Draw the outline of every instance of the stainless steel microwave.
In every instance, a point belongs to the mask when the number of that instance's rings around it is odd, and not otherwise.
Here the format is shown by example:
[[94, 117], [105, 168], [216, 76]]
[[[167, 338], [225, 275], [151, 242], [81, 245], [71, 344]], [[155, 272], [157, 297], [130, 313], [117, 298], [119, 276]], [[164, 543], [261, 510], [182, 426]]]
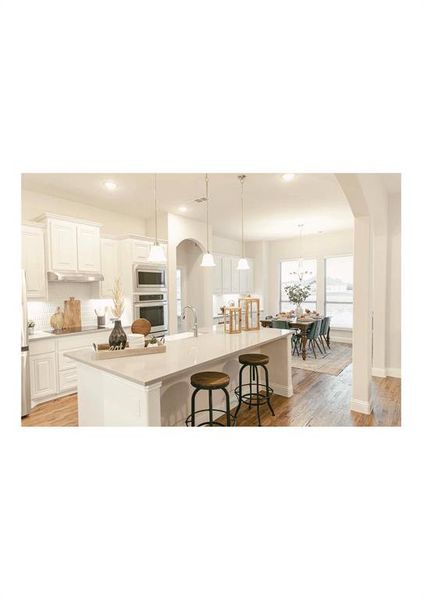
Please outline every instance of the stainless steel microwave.
[[155, 265], [150, 263], [148, 264], [139, 264], [134, 266], [134, 275], [133, 292], [135, 293], [145, 291], [146, 289], [158, 291], [167, 291], [167, 270], [165, 265]]

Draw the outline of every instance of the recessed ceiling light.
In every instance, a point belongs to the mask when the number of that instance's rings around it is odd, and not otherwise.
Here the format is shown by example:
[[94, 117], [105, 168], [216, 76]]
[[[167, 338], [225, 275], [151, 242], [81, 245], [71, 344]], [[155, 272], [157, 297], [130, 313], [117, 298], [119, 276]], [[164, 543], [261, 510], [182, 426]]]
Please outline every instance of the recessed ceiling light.
[[116, 190], [118, 186], [117, 185], [114, 181], [110, 180], [106, 180], [108, 181], [104, 181], [103, 185], [108, 191], [112, 191]]
[[185, 212], [187, 211], [187, 207], [185, 206], [180, 206], [178, 210], [181, 212]]
[[290, 181], [294, 179], [295, 178], [295, 174], [291, 173], [286, 173], [282, 175], [282, 177], [284, 180], [285, 181]]

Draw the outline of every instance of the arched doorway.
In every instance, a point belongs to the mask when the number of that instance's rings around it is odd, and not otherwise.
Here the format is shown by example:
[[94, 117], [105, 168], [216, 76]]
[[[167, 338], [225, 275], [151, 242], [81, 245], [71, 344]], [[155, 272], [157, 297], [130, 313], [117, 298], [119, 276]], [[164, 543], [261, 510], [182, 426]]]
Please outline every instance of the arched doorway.
[[197, 311], [198, 321], [199, 326], [204, 326], [206, 322], [207, 309], [208, 309], [205, 299], [205, 278], [207, 269], [201, 268], [201, 261], [204, 250], [201, 244], [197, 240], [191, 239], [184, 239], [177, 245], [176, 252], [176, 303], [177, 329], [178, 333], [192, 329], [192, 315], [189, 313], [184, 321], [183, 316], [183, 306], [190, 305], [194, 306]]

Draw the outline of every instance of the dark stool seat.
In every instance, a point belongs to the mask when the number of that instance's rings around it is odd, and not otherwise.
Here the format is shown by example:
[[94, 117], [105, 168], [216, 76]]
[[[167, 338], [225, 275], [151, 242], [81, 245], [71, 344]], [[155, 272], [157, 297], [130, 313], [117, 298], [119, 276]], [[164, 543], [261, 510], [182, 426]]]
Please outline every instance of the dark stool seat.
[[[245, 354], [239, 356], [239, 361], [241, 365], [239, 376], [239, 386], [235, 389], [235, 393], [238, 398], [238, 405], [234, 415], [236, 419], [242, 403], [247, 404], [249, 409], [253, 406], [257, 407], [257, 415], [258, 425], [261, 426], [260, 413], [260, 407], [266, 403], [273, 416], [275, 416], [270, 400], [273, 394], [273, 390], [269, 385], [268, 371], [266, 366], [269, 361], [269, 356], [262, 354]], [[248, 383], [243, 383], [242, 375], [245, 368], [249, 367], [249, 372], [250, 376]], [[262, 368], [265, 376], [265, 383], [260, 383], [258, 366]]]
[[248, 365], [264, 365], [268, 364], [269, 360], [269, 356], [262, 354], [245, 354], [239, 356], [239, 361], [241, 364]]
[[212, 390], [221, 388], [229, 385], [230, 379], [228, 375], [224, 373], [218, 372], [201, 372], [195, 374], [191, 376], [191, 386], [201, 389]]
[[[226, 373], [209, 371], [196, 373], [191, 376], [191, 385], [195, 388], [191, 398], [191, 413], [187, 418], [185, 422], [187, 426], [196, 426], [196, 421], [197, 415], [206, 414], [207, 421], [201, 421], [197, 426], [227, 426], [236, 425], [236, 419], [230, 412], [230, 399], [228, 391], [226, 389], [230, 382], [230, 378]], [[208, 408], [199, 410], [196, 410], [195, 402], [197, 394], [202, 390], [208, 391]], [[213, 391], [222, 390], [225, 396], [225, 410], [219, 409], [213, 407]], [[225, 424], [220, 420], [225, 416]]]

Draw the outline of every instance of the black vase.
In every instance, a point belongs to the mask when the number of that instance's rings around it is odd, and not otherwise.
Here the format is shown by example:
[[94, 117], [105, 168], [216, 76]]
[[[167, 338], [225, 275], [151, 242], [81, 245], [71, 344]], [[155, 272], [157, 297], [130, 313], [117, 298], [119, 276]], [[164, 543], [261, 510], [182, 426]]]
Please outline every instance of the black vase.
[[110, 347], [119, 348], [124, 349], [126, 346], [127, 336], [121, 324], [120, 319], [114, 319], [114, 327], [109, 337], [109, 343]]

